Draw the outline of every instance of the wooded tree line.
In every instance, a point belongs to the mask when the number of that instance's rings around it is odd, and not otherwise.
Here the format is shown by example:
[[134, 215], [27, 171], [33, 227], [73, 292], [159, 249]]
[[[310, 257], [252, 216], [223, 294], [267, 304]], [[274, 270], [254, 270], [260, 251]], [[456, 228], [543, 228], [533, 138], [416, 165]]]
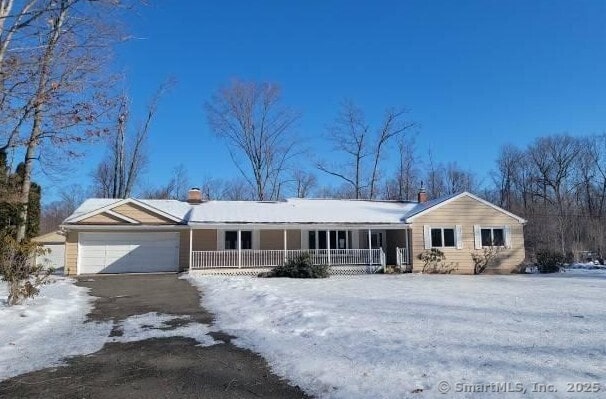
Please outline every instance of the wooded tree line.
[[524, 149], [511, 145], [503, 147], [497, 160], [494, 175], [494, 188], [485, 191], [486, 198], [527, 219], [528, 223], [525, 229], [525, 236], [527, 248], [531, 254], [542, 249], [557, 251], [570, 257], [577, 256], [580, 251], [595, 251], [603, 254], [606, 237], [606, 135], [574, 136], [559, 134], [538, 138]]

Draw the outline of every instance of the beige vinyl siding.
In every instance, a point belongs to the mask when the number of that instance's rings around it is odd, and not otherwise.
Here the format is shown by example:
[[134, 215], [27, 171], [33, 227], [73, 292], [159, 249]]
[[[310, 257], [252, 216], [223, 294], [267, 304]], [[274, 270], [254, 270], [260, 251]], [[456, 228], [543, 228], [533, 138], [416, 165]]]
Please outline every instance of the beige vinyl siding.
[[90, 217], [79, 222], [79, 224], [128, 224], [128, 222], [106, 213], [100, 213]]
[[487, 272], [498, 273], [510, 273], [514, 270], [524, 261], [525, 255], [523, 235], [523, 225], [516, 219], [472, 198], [463, 196], [414, 219], [412, 226], [412, 251], [413, 272], [421, 271], [423, 265], [417, 256], [425, 250], [424, 241], [424, 225], [429, 225], [433, 227], [454, 227], [458, 225], [462, 225], [463, 249], [449, 248], [440, 248], [446, 256], [445, 263], [451, 263], [456, 268], [455, 273], [466, 274], [473, 274], [474, 266], [471, 257], [472, 252], [481, 253], [481, 250], [476, 250], [474, 246], [474, 225], [489, 226], [509, 226], [511, 237], [511, 248], [503, 248], [499, 255], [500, 259], [498, 265]]
[[[260, 250], [284, 250], [284, 230], [259, 230], [260, 238]], [[301, 230], [287, 230], [287, 249], [294, 250], [301, 249]]]
[[[202, 230], [192, 230], [192, 251], [215, 251], [217, 248], [217, 230], [204, 229]], [[180, 249], [179, 256], [180, 270], [187, 270], [189, 266], [190, 236], [190, 230], [182, 230], [180, 236]]]
[[284, 250], [284, 235], [283, 230], [260, 230], [260, 250]]
[[287, 249], [292, 250], [296, 250], [301, 249], [301, 230], [288, 230], [287, 233]]
[[179, 237], [179, 270], [182, 271], [187, 270], [189, 267], [190, 242], [190, 234], [189, 230], [181, 230]]
[[175, 222], [171, 220], [146, 209], [141, 207], [134, 204], [127, 203], [119, 206], [112, 209], [112, 211], [119, 213], [127, 217], [138, 221], [144, 224], [175, 224]]
[[205, 230], [193, 230], [193, 251], [213, 251], [217, 250], [217, 230], [203, 229]]
[[65, 274], [71, 275], [75, 275], [77, 272], [78, 248], [78, 232], [72, 231], [67, 233], [65, 245]]

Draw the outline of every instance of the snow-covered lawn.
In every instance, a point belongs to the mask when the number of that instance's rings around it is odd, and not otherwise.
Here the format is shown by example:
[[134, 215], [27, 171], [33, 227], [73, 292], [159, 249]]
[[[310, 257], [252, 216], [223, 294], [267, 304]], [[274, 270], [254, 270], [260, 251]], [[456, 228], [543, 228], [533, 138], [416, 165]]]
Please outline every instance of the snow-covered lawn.
[[112, 328], [112, 323], [85, 323], [87, 313], [91, 310], [94, 298], [90, 297], [86, 288], [75, 286], [72, 279], [57, 277], [55, 282], [42, 287], [40, 295], [22, 305], [9, 307], [6, 305], [7, 289], [6, 283], [0, 281], [0, 380], [23, 373], [43, 368], [62, 364], [61, 359], [70, 356], [95, 352], [102, 348]]
[[[49, 367], [64, 365], [67, 357], [93, 353], [101, 349], [106, 343], [117, 342], [130, 342], [153, 338], [182, 337], [190, 337], [196, 339], [202, 347], [218, 343], [208, 335], [209, 326], [191, 321], [189, 317], [152, 313], [132, 316], [116, 323], [87, 321], [87, 315], [93, 307], [94, 297], [88, 296], [89, 289], [74, 285], [73, 279], [56, 277], [54, 283], [43, 286], [40, 295], [27, 301], [22, 305], [8, 307], [6, 303], [7, 289], [6, 283], [0, 281], [0, 381], [24, 373]], [[122, 331], [122, 335], [109, 337], [114, 325]]]
[[[216, 314], [216, 327], [237, 337], [236, 344], [262, 354], [275, 372], [317, 397], [335, 398], [470, 397], [572, 397], [567, 384], [578, 382], [600, 383], [602, 393], [606, 388], [606, 272], [571, 272], [549, 276], [540, 275], [494, 276], [439, 276], [417, 275], [338, 277], [320, 280], [267, 279], [236, 277], [191, 276], [190, 281], [201, 288], [203, 304]], [[504, 394], [491, 392], [504, 386], [466, 385], [511, 383], [509, 390], [526, 389], [526, 396], [520, 393]], [[532, 393], [533, 383], [552, 384], [557, 391], [546, 394]], [[455, 393], [463, 389], [482, 391], [486, 393]], [[450, 389], [448, 395], [440, 394], [440, 389]]]

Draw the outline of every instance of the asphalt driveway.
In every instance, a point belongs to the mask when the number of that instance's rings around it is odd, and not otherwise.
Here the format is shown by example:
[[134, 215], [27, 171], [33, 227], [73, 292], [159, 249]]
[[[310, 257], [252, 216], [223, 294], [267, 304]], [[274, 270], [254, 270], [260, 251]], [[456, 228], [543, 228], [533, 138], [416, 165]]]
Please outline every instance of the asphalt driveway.
[[[126, 343], [108, 343], [98, 353], [70, 358], [67, 366], [36, 371], [0, 382], [0, 398], [170, 398], [175, 397], [196, 398], [300, 398], [306, 396], [299, 388], [293, 387], [270, 372], [266, 361], [255, 353], [237, 347], [230, 343], [231, 337], [220, 332], [211, 333], [214, 339], [223, 343], [201, 348], [194, 339], [180, 337], [151, 339]], [[91, 321], [123, 320], [131, 316], [154, 312], [179, 316], [183, 316], [182, 323], [196, 322], [211, 324], [214, 316], [199, 306], [199, 294], [196, 288], [173, 275], [131, 275], [82, 277], [77, 285], [89, 287], [93, 296], [98, 297], [94, 310], [88, 315]], [[121, 334], [119, 330], [111, 334]]]

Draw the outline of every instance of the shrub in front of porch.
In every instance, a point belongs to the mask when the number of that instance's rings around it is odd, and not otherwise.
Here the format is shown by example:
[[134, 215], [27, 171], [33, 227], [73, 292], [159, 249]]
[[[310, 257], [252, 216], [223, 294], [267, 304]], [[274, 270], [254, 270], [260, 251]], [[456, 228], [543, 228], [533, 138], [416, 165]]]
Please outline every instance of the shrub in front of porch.
[[276, 266], [269, 272], [260, 274], [259, 277], [279, 277], [302, 278], [325, 278], [329, 276], [328, 267], [327, 265], [314, 265], [309, 254], [303, 254], [288, 260], [284, 265]]

